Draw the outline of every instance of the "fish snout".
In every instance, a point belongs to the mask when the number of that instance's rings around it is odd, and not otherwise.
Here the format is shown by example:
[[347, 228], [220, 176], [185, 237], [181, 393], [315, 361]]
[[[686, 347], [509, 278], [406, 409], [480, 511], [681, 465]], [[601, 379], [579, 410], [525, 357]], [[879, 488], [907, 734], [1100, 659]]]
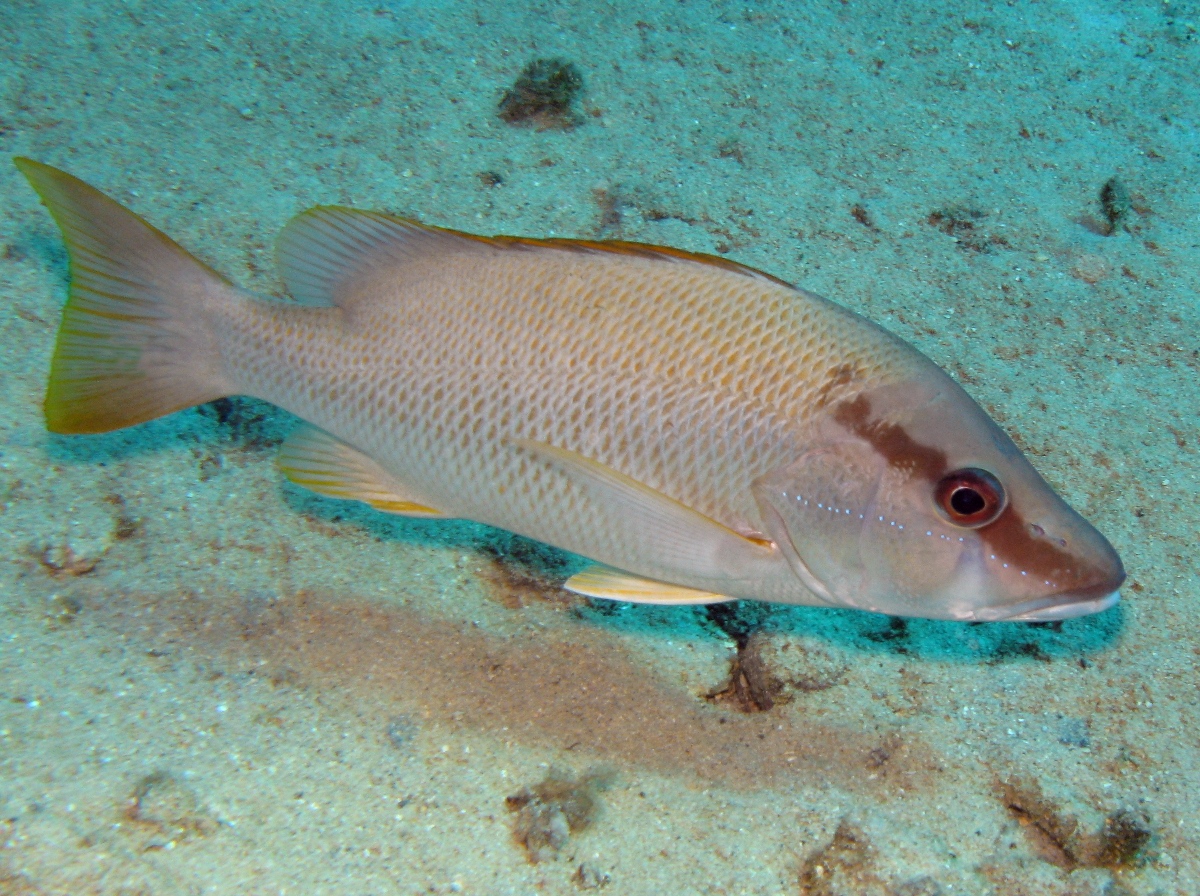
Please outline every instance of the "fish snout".
[[1127, 577], [1123, 562], [1115, 549], [1100, 533], [1089, 526], [1091, 537], [1082, 554], [1084, 558], [1080, 564], [1077, 578], [1060, 593], [1060, 597], [1084, 604], [1114, 596], [1109, 605], [1116, 602], [1116, 594]]
[[1035, 523], [1029, 525], [1029, 535], [1038, 547], [1033, 553], [1051, 552], [1069, 559], [1069, 564], [1049, 574], [1052, 588], [1049, 592], [1004, 608], [991, 618], [1008, 621], [1052, 621], [1088, 615], [1108, 609], [1119, 601], [1119, 590], [1127, 576], [1119, 554], [1103, 535], [1080, 517], [1075, 517], [1070, 534], [1057, 534], [1050, 527]]

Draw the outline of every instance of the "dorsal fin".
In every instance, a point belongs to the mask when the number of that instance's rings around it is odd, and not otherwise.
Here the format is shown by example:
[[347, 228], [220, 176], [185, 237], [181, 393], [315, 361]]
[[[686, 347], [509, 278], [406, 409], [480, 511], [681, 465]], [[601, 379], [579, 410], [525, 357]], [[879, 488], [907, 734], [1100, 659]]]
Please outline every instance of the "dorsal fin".
[[317, 206], [294, 217], [279, 234], [276, 245], [277, 262], [288, 291], [298, 303], [313, 306], [344, 306], [355, 279], [383, 264], [399, 265], [410, 259], [433, 254], [458, 254], [477, 250], [491, 241], [455, 231], [425, 226], [413, 221], [381, 213], [334, 206]]
[[756, 279], [767, 281], [794, 289], [793, 284], [757, 269], [723, 257], [656, 244], [619, 240], [595, 240], [560, 238], [548, 238], [542, 239], [521, 237], [497, 236], [489, 241], [496, 245], [518, 248], [547, 248], [589, 253], [599, 253], [651, 259], [661, 261], [692, 263], [720, 269]]
[[402, 265], [405, 261], [433, 255], [451, 255], [490, 250], [538, 251], [543, 250], [603, 254], [705, 265], [722, 270], [789, 286], [785, 281], [724, 258], [657, 245], [622, 241], [599, 241], [564, 239], [542, 239], [504, 236], [486, 237], [427, 225], [383, 213], [332, 206], [317, 206], [294, 217], [279, 234], [276, 247], [277, 259], [287, 290], [298, 303], [311, 306], [346, 307], [354, 293], [353, 284], [360, 276], [382, 265]]

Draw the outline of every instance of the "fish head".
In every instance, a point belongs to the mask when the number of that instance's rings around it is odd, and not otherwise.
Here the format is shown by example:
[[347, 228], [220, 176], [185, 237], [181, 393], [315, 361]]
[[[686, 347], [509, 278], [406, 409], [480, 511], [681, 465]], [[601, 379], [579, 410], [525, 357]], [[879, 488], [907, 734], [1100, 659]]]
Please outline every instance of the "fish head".
[[975, 621], [1048, 621], [1095, 613], [1116, 604], [1125, 575], [1121, 560], [1109, 542], [1046, 483], [1013, 442], [962, 389], [942, 374], [940, 381], [884, 385], [829, 404], [816, 424], [816, 435], [795, 460], [757, 480], [753, 489], [769, 533], [806, 587], [825, 603], [902, 616]]

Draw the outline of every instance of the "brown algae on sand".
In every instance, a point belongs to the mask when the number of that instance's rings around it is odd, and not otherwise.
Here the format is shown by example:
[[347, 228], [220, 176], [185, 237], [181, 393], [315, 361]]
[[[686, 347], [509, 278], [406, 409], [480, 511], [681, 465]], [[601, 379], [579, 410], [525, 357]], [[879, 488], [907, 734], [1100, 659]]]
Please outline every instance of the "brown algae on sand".
[[1120, 179], [1115, 176], [1108, 179], [1103, 185], [1100, 191], [1100, 202], [1108, 226], [1106, 235], [1112, 235], [1124, 228], [1124, 221], [1132, 207], [1132, 203], [1129, 193]]
[[567, 130], [579, 123], [571, 107], [583, 84], [582, 76], [572, 63], [557, 58], [538, 58], [527, 65], [512, 87], [506, 92], [499, 105], [499, 117], [511, 125], [534, 125], [538, 130], [559, 129]]
[[1068, 871], [1080, 868], [1108, 868], [1114, 870], [1136, 866], [1153, 835], [1145, 817], [1127, 808], [1108, 814], [1098, 830], [1089, 831], [1076, 815], [1069, 813], [1045, 795], [1037, 782], [1023, 779], [1009, 779], [997, 783], [998, 794], [1010, 815], [1019, 823], [1032, 850], [1042, 860]]
[[170, 849], [183, 842], [210, 835], [218, 829], [219, 823], [190, 786], [177, 775], [162, 770], [145, 776], [138, 781], [125, 805], [123, 815], [128, 825], [146, 835], [141, 850]]
[[552, 767], [542, 781], [532, 787], [525, 787], [505, 800], [507, 808], [515, 814], [514, 836], [525, 849], [530, 862], [534, 864], [555, 858], [571, 837], [591, 826], [601, 810], [600, 793], [613, 784], [614, 772], [603, 769], [594, 769], [579, 777], [568, 770]]

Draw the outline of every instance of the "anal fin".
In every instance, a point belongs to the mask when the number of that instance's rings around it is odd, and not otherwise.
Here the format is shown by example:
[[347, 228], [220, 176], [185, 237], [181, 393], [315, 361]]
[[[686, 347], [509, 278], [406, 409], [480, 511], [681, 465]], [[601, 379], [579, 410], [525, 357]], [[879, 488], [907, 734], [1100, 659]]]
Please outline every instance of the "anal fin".
[[594, 565], [570, 577], [562, 586], [567, 590], [589, 597], [659, 605], [686, 605], [718, 603], [735, 599], [725, 595], [703, 591], [641, 577], [603, 565]]
[[382, 512], [414, 517], [443, 517], [447, 515], [406, 495], [404, 486], [374, 460], [354, 447], [314, 426], [304, 425], [295, 430], [283, 444], [277, 461], [288, 480], [326, 497], [361, 501]]

